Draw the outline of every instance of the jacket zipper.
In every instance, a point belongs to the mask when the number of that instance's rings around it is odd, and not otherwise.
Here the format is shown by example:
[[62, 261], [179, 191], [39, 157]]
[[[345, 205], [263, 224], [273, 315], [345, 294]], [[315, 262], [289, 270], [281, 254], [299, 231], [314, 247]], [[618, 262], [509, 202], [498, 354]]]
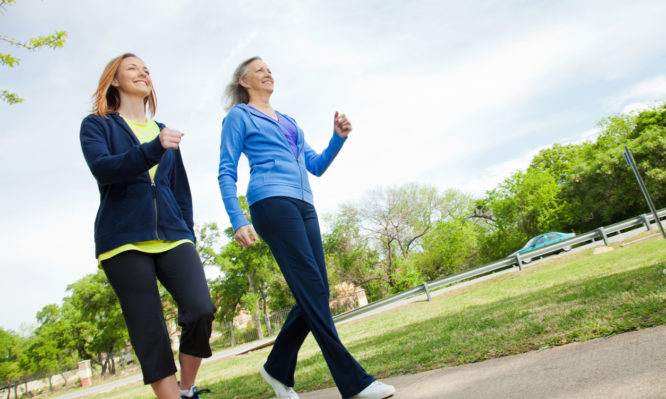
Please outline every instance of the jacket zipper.
[[160, 239], [158, 232], [158, 216], [157, 201], [156, 197], [157, 195], [156, 190], [156, 186], [153, 180], [151, 178], [151, 187], [153, 194], [154, 209], [155, 221], [155, 235], [157, 240], [161, 240]]
[[[158, 232], [158, 221], [157, 196], [156, 186], [153, 179], [150, 175], [150, 170], [146, 171], [146, 172], [150, 181], [152, 191], [153, 195], [154, 213], [155, 217], [155, 233], [156, 239], [160, 240]], [[124, 127], [123, 128], [130, 133], [130, 135], [137, 144], [142, 144], [138, 138], [122, 117], [118, 115], [119, 120], [123, 122], [119, 124]]]

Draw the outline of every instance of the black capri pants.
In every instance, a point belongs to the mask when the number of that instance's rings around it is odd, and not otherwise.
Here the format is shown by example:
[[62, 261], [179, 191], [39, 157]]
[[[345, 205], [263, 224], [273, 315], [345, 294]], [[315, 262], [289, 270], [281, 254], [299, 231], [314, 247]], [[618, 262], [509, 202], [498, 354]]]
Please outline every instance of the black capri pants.
[[104, 271], [119, 300], [132, 345], [140, 363], [145, 384], [150, 384], [177, 373], [157, 283], [157, 278], [173, 297], [178, 306], [178, 324], [182, 327], [179, 352], [206, 359], [212, 355], [209, 342], [214, 314], [216, 309], [212, 303], [200, 258], [193, 244], [185, 243], [165, 252], [153, 254], [136, 251], [123, 252], [107, 260], [101, 261]]

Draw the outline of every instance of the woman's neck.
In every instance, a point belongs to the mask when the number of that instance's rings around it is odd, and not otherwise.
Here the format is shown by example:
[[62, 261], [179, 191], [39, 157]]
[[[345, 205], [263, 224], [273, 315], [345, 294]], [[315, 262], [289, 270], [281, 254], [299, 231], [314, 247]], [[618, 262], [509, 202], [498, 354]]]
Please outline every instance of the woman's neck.
[[248, 104], [249, 105], [270, 116], [276, 117], [275, 112], [269, 102], [270, 98], [270, 94], [266, 95], [263, 95], [256, 93], [253, 95], [251, 95]]
[[120, 105], [117, 110], [120, 115], [124, 117], [133, 121], [141, 123], [145, 123], [146, 119], [145, 106], [144, 101], [142, 98], [134, 96], [126, 96], [121, 93], [120, 100]]

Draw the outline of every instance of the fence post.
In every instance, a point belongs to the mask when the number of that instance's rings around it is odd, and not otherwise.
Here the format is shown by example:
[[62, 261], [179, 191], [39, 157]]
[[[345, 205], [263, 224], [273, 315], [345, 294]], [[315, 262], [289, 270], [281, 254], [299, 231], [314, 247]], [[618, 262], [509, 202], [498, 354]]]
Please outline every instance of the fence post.
[[605, 232], [604, 227], [601, 227], [597, 229], [597, 230], [602, 239], [603, 239], [605, 246], [608, 246], [609, 244], [607, 236]]
[[649, 223], [648, 217], [644, 214], [642, 214], [641, 217], [642, 220], [644, 225], [648, 231], [651, 230], [650, 221]]
[[521, 257], [519, 253], [516, 253], [515, 256], [517, 264], [517, 265], [522, 272], [522, 261]]
[[427, 298], [430, 303], [431, 299], [432, 301], [431, 296], [427, 282], [424, 282], [422, 285], [424, 288]]

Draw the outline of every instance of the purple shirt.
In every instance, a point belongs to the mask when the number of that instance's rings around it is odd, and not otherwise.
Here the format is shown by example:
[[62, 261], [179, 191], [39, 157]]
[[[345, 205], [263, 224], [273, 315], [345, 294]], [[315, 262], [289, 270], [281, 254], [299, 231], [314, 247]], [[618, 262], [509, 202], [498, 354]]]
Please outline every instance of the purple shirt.
[[298, 157], [298, 145], [297, 147], [298, 133], [297, 128], [291, 121], [286, 118], [280, 116], [280, 114], [276, 112], [278, 118], [277, 122], [281, 130], [285, 136], [290, 146], [295, 157]]
[[[298, 158], [298, 148], [297, 144], [298, 136], [298, 131], [296, 126], [292, 122], [285, 118], [280, 116], [280, 115], [276, 110], [277, 119], [277, 123], [285, 137], [295, 157]], [[247, 105], [251, 108], [270, 118], [270, 119], [274, 121], [276, 120], [254, 107]]]

